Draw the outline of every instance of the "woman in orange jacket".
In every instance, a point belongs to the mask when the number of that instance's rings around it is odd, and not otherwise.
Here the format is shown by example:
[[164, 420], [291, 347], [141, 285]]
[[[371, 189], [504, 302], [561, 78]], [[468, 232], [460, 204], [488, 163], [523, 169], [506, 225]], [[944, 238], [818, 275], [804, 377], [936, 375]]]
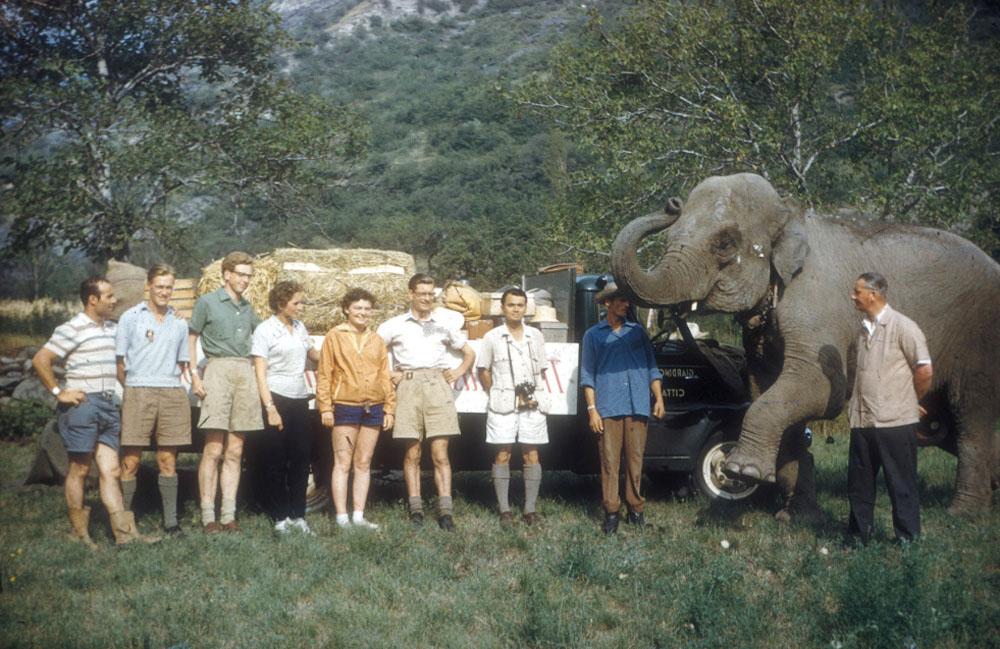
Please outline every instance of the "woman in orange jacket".
[[[343, 529], [352, 525], [365, 528], [377, 528], [376, 524], [365, 519], [364, 512], [370, 481], [370, 465], [380, 430], [392, 428], [395, 408], [395, 392], [391, 382], [388, 358], [384, 341], [368, 325], [375, 302], [374, 296], [364, 289], [352, 288], [346, 293], [340, 305], [348, 321], [334, 327], [327, 333], [321, 350], [317, 373], [317, 402], [323, 425], [332, 428], [334, 463], [331, 480], [337, 525]], [[353, 515], [349, 517], [347, 507], [347, 484], [352, 465], [354, 470], [354, 480], [352, 493]]]

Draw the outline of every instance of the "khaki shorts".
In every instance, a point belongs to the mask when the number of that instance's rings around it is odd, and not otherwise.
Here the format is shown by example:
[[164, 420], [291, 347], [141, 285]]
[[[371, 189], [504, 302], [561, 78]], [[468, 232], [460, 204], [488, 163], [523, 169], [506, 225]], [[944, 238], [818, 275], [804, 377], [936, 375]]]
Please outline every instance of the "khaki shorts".
[[121, 446], [149, 447], [155, 430], [157, 446], [181, 446], [191, 443], [191, 429], [190, 404], [186, 391], [182, 388], [131, 387], [125, 386], [122, 402], [122, 423]]
[[423, 369], [419, 370], [404, 371], [404, 378], [396, 388], [397, 402], [393, 432], [393, 439], [421, 439], [433, 437], [460, 435], [458, 419], [451, 387], [445, 379], [440, 369]]
[[249, 358], [224, 357], [208, 359], [202, 383], [207, 396], [202, 400], [198, 427], [203, 429], [241, 432], [263, 430], [262, 408], [253, 368]]

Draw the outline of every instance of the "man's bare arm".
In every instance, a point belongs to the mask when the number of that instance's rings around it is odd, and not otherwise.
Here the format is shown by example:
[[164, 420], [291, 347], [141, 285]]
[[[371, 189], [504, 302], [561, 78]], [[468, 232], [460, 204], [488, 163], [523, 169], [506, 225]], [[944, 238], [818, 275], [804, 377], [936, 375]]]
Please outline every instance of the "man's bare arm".
[[[33, 366], [40, 380], [47, 390], [52, 391], [58, 384], [52, 369], [52, 362], [59, 357], [49, 349], [42, 347], [35, 355], [32, 360]], [[57, 401], [61, 403], [69, 403], [75, 406], [86, 400], [85, 392], [79, 390], [63, 390], [56, 397]]]

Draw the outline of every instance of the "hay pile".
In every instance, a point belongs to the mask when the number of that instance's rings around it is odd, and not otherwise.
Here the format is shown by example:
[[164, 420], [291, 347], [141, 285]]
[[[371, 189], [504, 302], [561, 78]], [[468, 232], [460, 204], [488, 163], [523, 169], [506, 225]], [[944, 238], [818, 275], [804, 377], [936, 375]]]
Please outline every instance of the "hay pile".
[[[271, 313], [268, 303], [268, 295], [276, 280], [278, 267], [274, 260], [268, 255], [260, 255], [253, 259], [254, 274], [243, 296], [251, 303], [256, 313], [262, 320], [270, 317]], [[220, 258], [203, 268], [201, 277], [198, 283], [198, 297], [212, 292], [223, 286], [221, 265], [223, 260]]]
[[407, 282], [416, 271], [415, 261], [411, 255], [402, 252], [371, 249], [277, 249], [271, 256], [276, 268], [276, 281], [293, 280], [300, 283], [310, 304], [303, 309], [302, 320], [311, 334], [324, 334], [330, 328], [344, 321], [340, 306], [340, 300], [349, 288], [360, 287], [372, 293], [376, 299], [376, 307], [373, 311], [371, 324], [376, 327], [386, 320], [405, 311], [409, 306]]

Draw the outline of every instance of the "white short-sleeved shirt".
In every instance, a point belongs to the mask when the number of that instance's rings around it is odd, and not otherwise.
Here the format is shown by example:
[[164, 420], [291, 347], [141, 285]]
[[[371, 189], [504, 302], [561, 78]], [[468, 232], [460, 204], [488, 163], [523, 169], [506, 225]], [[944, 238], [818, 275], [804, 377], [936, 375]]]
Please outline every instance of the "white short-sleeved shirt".
[[115, 391], [117, 383], [117, 362], [115, 354], [115, 343], [116, 325], [113, 321], [96, 322], [81, 312], [72, 319], [56, 328], [44, 347], [66, 361], [65, 390], [80, 390], [86, 393], [94, 393]]
[[448, 349], [460, 351], [468, 341], [454, 319], [446, 319], [432, 313], [428, 320], [418, 321], [411, 311], [385, 321], [378, 327], [377, 332], [385, 342], [393, 368], [397, 370], [436, 369], [449, 369], [455, 365]]
[[254, 330], [252, 341], [251, 355], [267, 359], [267, 381], [271, 391], [287, 398], [305, 398], [309, 395], [304, 374], [308, 353], [313, 347], [313, 342], [306, 328], [300, 321], [293, 319], [293, 328], [292, 332], [275, 316], [271, 316]]

